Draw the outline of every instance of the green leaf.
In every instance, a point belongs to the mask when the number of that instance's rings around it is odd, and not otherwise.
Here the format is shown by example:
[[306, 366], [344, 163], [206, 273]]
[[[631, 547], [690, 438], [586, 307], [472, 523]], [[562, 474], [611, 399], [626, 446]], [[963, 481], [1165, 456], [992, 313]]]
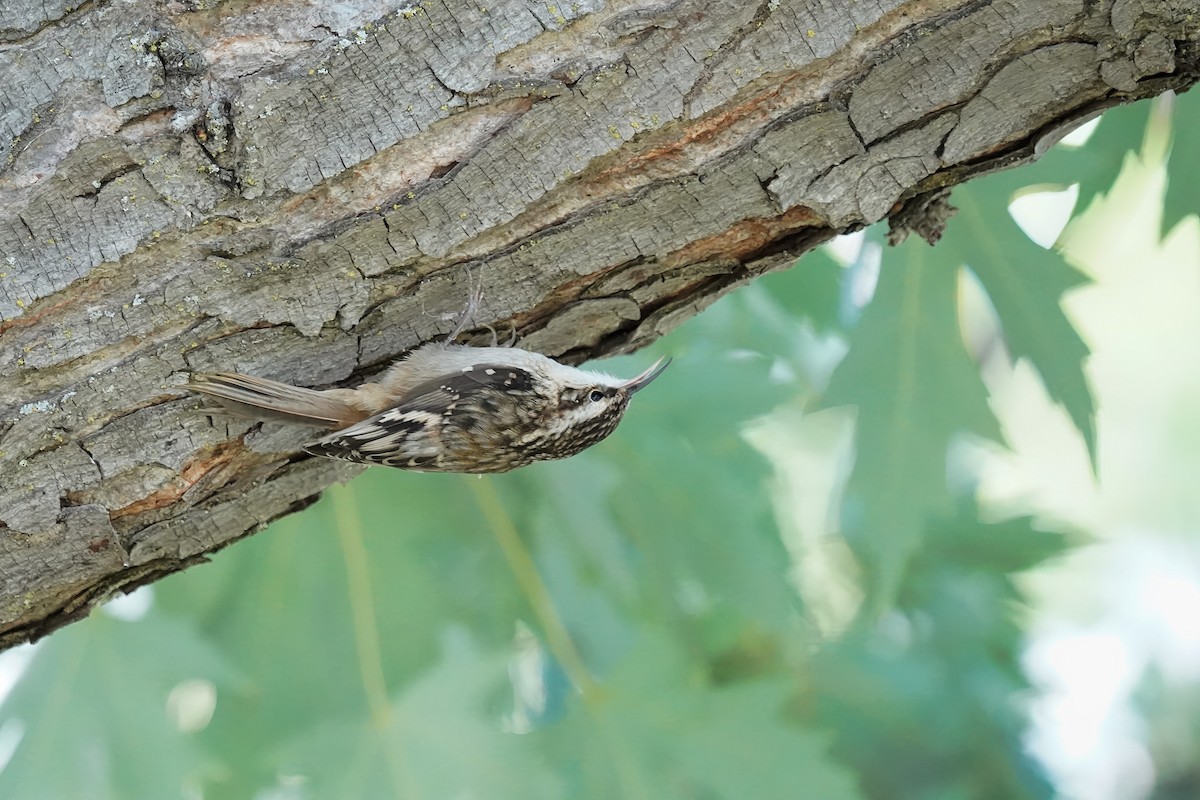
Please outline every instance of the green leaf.
[[853, 335], [849, 353], [834, 373], [824, 405], [857, 405], [856, 460], [843, 503], [842, 530], [868, 568], [871, 605], [876, 614], [893, 602], [908, 561], [920, 546], [927, 519], [950, 509], [945, 462], [947, 447], [956, 434], [973, 433], [998, 439], [999, 432], [975, 364], [965, 351], [957, 322], [956, 301], [959, 267], [921, 241], [911, 240], [887, 254], [875, 293]]
[[789, 681], [777, 678], [723, 686], [712, 686], [675, 644], [670, 630], [640, 630], [637, 643], [607, 679], [598, 697], [573, 703], [565, 721], [535, 734], [555, 759], [574, 764], [567, 796], [581, 800], [686, 800], [694, 797], [715, 800], [790, 800], [799, 796], [836, 800], [859, 797], [852, 778], [827, 755], [827, 737], [808, 731], [785, 718], [790, 694]]
[[304, 781], [307, 796], [322, 798], [443, 798], [474, 797], [501, 800], [537, 800], [564, 797], [560, 782], [537, 756], [529, 738], [501, 731], [501, 705], [495, 701], [507, 693], [509, 661], [504, 652], [480, 653], [461, 634], [449, 636], [441, 660], [402, 691], [395, 700], [373, 710], [373, 716], [320, 724], [285, 744], [276, 755], [283, 773]]
[[1180, 220], [1200, 211], [1200, 186], [1194, 178], [1200, 171], [1200, 149], [1192, 144], [1192, 133], [1200, 124], [1200, 94], [1188, 92], [1169, 99], [1161, 97], [1111, 109], [1104, 113], [1094, 133], [1083, 147], [1055, 146], [1037, 163], [1016, 172], [1024, 186], [1051, 182], [1064, 187], [1078, 183], [1080, 191], [1073, 216], [1083, 214], [1098, 195], [1111, 189], [1128, 158], [1142, 152], [1148, 129], [1155, 115], [1170, 109], [1174, 143], [1167, 162], [1168, 178], [1162, 223], [1164, 233], [1173, 229]]
[[1195, 133], [1200, 127], [1200, 93], [1190, 92], [1175, 97], [1172, 123], [1174, 138], [1168, 161], [1169, 174], [1163, 211], [1163, 231], [1171, 231], [1182, 218], [1200, 213], [1200, 187], [1196, 178], [1200, 173], [1200, 149], [1195, 142]]
[[963, 501], [952, 516], [934, 521], [926, 528], [927, 546], [913, 559], [902, 583], [895, 610], [882, 625], [865, 619], [815, 657], [810, 675], [812, 724], [824, 724], [836, 734], [835, 752], [863, 776], [866, 795], [878, 797], [894, 796], [896, 785], [904, 786], [904, 796], [1047, 800], [1056, 795], [1050, 781], [1022, 744], [1029, 723], [1012, 700], [1031, 688], [1018, 662], [1025, 640], [1017, 621], [1023, 596], [1013, 584], [1012, 572], [1028, 569], [1064, 550], [1063, 537], [1033, 529], [1027, 517], [998, 524], [981, 524], [975, 506]]
[[786, 272], [771, 273], [762, 277], [759, 282], [780, 304], [783, 308], [796, 317], [809, 320], [818, 331], [836, 331], [842, 328], [840, 316], [842, 297], [842, 281], [846, 270], [831, 257], [824, 247], [809, 252]]
[[1042, 184], [1051, 184], [1064, 189], [1073, 184], [1078, 184], [1079, 188], [1073, 216], [1081, 215], [1098, 196], [1110, 190], [1129, 157], [1139, 152], [1142, 146], [1151, 105], [1148, 101], [1114, 108], [1104, 113], [1086, 144], [1080, 147], [1057, 145], [1035, 163], [1011, 172], [1008, 184], [1015, 190], [1020, 187]]
[[1085, 282], [1086, 277], [1065, 262], [1059, 253], [1037, 246], [1012, 220], [1007, 210], [1014, 193], [1013, 179], [997, 174], [960, 188], [953, 196], [953, 202], [959, 209], [938, 249], [968, 265], [980, 280], [995, 309], [1012, 357], [1027, 359], [1037, 370], [1049, 395], [1066, 409], [1095, 460], [1095, 400], [1083, 369], [1088, 349], [1061, 307], [1062, 295]]
[[[265, 748], [346, 713], [365, 713], [370, 689], [394, 693], [435, 664], [441, 640], [451, 628], [464, 628], [484, 647], [508, 646], [516, 619], [528, 613], [501, 553], [477, 509], [461, 496], [461, 476], [408, 474], [382, 469], [367, 472], [350, 487], [331, 490], [343, 495], [336, 504], [326, 498], [302, 514], [282, 520], [266, 532], [217, 555], [212, 565], [162, 582], [158, 595], [164, 607], [193, 613], [204, 636], [231, 656], [246, 679], [237, 697], [219, 705], [211, 724], [199, 736], [226, 767], [207, 789], [221, 797], [249, 797], [276, 780], [276, 768], [262, 756]], [[207, 589], [207, 580], [222, 588], [219, 595]]]
[[24, 734], [6, 768], [0, 774], [0, 796], [32, 800], [83, 797], [91, 798], [180, 797], [200, 784], [208, 765], [196, 735], [179, 731], [166, 712], [168, 696], [183, 680], [207, 680], [222, 693], [234, 683], [235, 674], [223, 657], [197, 634], [189, 620], [153, 612], [138, 622], [121, 621], [101, 612], [86, 623], [58, 632], [38, 648], [21, 679], [3, 705], [4, 724], [23, 726]]

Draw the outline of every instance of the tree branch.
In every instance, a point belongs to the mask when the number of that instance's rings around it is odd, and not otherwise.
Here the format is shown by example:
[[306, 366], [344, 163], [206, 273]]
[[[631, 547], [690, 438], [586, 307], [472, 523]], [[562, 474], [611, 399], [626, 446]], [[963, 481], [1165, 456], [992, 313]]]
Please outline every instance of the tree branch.
[[904, 210], [903, 226], [938, 228], [919, 214], [948, 188], [981, 173], [1028, 162], [1071, 127], [1112, 105], [1192, 86], [1199, 66], [1200, 8], [1187, 0], [862, 1], [745, 3], [647, 0], [564, 7], [505, 0], [482, 6], [440, 2], [339, 4], [334, 12], [301, 3], [209, 8], [133, 0], [103, 5], [25, 4], [0, 25], [0, 275], [0, 646], [35, 638], [81, 615], [102, 598], [181, 568], [309, 502], [327, 485], [354, 472], [347, 465], [297, 457], [295, 431], [209, 421], [179, 389], [190, 370], [235, 370], [317, 387], [356, 383], [419, 343], [447, 331], [466, 296], [467, 277], [485, 287], [481, 319], [518, 331], [521, 345], [573, 361], [642, 347], [740, 284], [789, 264], [818, 244]]

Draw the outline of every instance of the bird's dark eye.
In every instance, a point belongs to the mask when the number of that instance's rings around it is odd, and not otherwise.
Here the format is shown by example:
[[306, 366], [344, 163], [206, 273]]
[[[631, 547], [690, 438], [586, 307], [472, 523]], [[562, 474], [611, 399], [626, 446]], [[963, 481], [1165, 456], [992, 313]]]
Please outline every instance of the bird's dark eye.
[[592, 390], [589, 395], [589, 399], [593, 402], [599, 402], [603, 400], [605, 396], [604, 393], [599, 390]]

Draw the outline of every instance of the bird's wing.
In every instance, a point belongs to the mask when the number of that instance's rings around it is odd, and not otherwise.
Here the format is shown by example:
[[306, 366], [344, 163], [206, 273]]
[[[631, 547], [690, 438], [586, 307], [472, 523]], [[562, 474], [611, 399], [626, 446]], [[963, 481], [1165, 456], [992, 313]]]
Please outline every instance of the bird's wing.
[[467, 400], [477, 400], [481, 392], [525, 392], [533, 386], [533, 376], [525, 370], [498, 364], [478, 364], [416, 386], [401, 398], [393, 407], [346, 428], [334, 432], [305, 446], [305, 451], [312, 454], [357, 462], [420, 470], [437, 470], [444, 453], [442, 429]]

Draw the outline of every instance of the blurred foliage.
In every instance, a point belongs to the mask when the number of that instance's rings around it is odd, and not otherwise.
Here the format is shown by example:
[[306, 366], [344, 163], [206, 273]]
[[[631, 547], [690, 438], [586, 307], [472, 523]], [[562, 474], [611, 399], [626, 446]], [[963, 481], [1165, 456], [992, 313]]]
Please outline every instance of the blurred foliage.
[[850, 336], [850, 351], [834, 373], [824, 400], [827, 404], [857, 406], [857, 451], [855, 465], [843, 505], [842, 530], [870, 572], [871, 607], [878, 613], [892, 604], [913, 553], [921, 546], [923, 531], [931, 517], [949, 511], [951, 498], [945, 477], [946, 450], [954, 437], [968, 431], [999, 439], [999, 432], [977, 369], [963, 345], [957, 318], [958, 265], [921, 241], [911, 239], [889, 254], [873, 299]]
[[896, 607], [877, 625], [857, 624], [841, 640], [827, 645], [814, 660], [810, 698], [820, 721], [839, 732], [837, 754], [858, 767], [867, 796], [930, 798], [970, 797], [999, 799], [1054, 796], [1043, 775], [1026, 756], [1019, 737], [1023, 724], [1014, 699], [1027, 687], [1018, 665], [1020, 638], [1012, 616], [1020, 601], [1009, 575], [1033, 567], [1062, 548], [1060, 538], [1032, 529], [1027, 518], [992, 525], [980, 524], [975, 508], [964, 502], [953, 516], [931, 522], [926, 529], [925, 548], [912, 559]]
[[[1054, 150], [1039, 164], [972, 182], [953, 193], [960, 213], [936, 249], [914, 240], [886, 253], [876, 286], [871, 257], [880, 233], [872, 231], [858, 261], [846, 268], [821, 251], [726, 298], [653, 348], [677, 359], [666, 376], [641, 396], [615, 436], [574, 459], [483, 478], [371, 470], [307, 511], [214, 556], [213, 563], [157, 583], [145, 615], [130, 622], [103, 612], [56, 634], [37, 649], [2, 711], [0, 796], [26, 798], [520, 798], [754, 800], [777, 798], [1048, 798], [1055, 792], [1023, 745], [1020, 598], [1012, 577], [1061, 551], [1064, 542], [1022, 520], [981, 522], [963, 466], [946, 455], [961, 438], [1001, 439], [977, 366], [960, 333], [959, 287], [965, 265], [980, 279], [1011, 355], [1029, 360], [1093, 448], [1095, 403], [1081, 367], [1087, 351], [1058, 302], [1082, 277], [1012, 224], [1006, 206], [1027, 187], [1081, 184], [1081, 206], [1112, 182], [1128, 149], [1140, 143], [1149, 104], [1106, 114], [1086, 147]], [[800, 598], [820, 595], [821, 585], [797, 586], [800, 554], [778, 468], [745, 442], [742, 426], [782, 408], [795, 414], [840, 404], [857, 409], [854, 455], [830, 535], [843, 534], [858, 564], [839, 578], [860, 583], [865, 603], [840, 631], [818, 630]], [[1195, 181], [1173, 180], [1167, 218], [1197, 207]], [[617, 374], [634, 374], [658, 353], [643, 353], [605, 365]], [[1178, 149], [1172, 158], [1189, 170], [1196, 154]]]
[[1162, 222], [1164, 232], [1171, 231], [1184, 217], [1196, 214], [1200, 204], [1195, 176], [1200, 174], [1200, 148], [1196, 147], [1193, 133], [1200, 125], [1200, 102], [1193, 93], [1116, 108], [1104, 114], [1095, 133], [1082, 148], [1055, 147], [1035, 166], [1033, 179], [1023, 180], [1024, 185], [1065, 188], [1078, 183], [1079, 195], [1075, 211], [1077, 215], [1085, 211], [1098, 195], [1107, 192], [1126, 160], [1141, 150], [1145, 132], [1155, 117], [1169, 118], [1173, 139], [1168, 162], [1169, 172]]

